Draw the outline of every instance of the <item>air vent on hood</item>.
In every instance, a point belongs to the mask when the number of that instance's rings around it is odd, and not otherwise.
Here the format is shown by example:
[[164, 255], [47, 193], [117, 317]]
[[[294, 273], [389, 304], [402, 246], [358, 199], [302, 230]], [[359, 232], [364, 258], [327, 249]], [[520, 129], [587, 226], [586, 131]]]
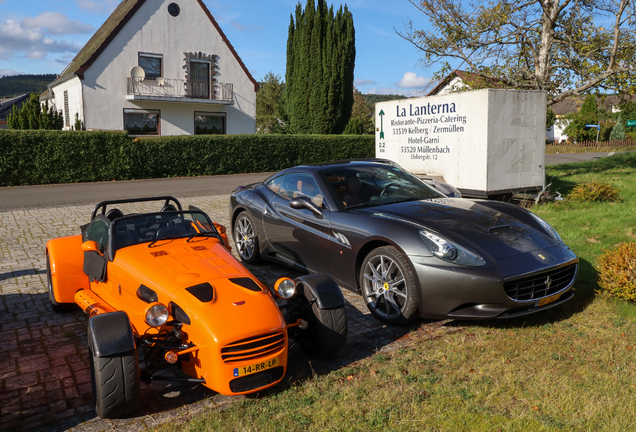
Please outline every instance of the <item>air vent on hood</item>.
[[148, 287], [142, 284], [143, 285], [140, 285], [136, 293], [137, 297], [147, 303], [157, 302], [158, 300], [158, 296], [156, 292]]
[[206, 282], [201, 284], [199, 284], [185, 289], [189, 292], [199, 300], [205, 303], [212, 301], [214, 298], [214, 288], [210, 283]]
[[189, 317], [182, 308], [175, 303], [170, 301], [169, 305], [169, 309], [170, 315], [178, 321], [186, 325], [190, 325], [191, 321]]
[[230, 278], [229, 280], [233, 283], [249, 290], [258, 292], [262, 291], [262, 289], [253, 279], [249, 278]]
[[158, 251], [156, 252], [151, 252], [151, 254], [153, 257], [157, 257], [164, 256], [168, 255], [168, 253], [164, 251]]

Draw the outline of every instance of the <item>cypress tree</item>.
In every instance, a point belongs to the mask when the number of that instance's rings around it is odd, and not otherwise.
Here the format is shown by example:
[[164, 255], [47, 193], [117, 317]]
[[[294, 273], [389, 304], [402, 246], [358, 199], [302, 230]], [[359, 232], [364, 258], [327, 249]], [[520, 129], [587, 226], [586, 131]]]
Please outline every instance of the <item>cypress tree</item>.
[[336, 134], [342, 133], [349, 120], [353, 103], [353, 76], [355, 60], [355, 34], [352, 15], [346, 6], [340, 8], [334, 16], [333, 6], [328, 7], [325, 0], [308, 0], [305, 10], [299, 2], [294, 13], [291, 17], [287, 45], [287, 61], [285, 103], [286, 113], [289, 120], [289, 131], [293, 133]]

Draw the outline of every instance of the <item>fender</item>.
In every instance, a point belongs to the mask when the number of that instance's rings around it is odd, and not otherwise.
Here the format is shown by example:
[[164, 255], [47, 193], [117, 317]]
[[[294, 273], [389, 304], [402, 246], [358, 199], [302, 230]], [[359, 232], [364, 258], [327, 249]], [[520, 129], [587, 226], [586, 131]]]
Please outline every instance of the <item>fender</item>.
[[96, 357], [104, 357], [112, 355], [119, 354], [136, 349], [133, 331], [127, 314], [121, 310], [115, 312], [105, 313], [96, 315], [90, 318], [88, 324], [88, 343]]
[[323, 274], [315, 274], [302, 276], [295, 279], [299, 292], [303, 293], [307, 299], [315, 298], [320, 309], [329, 309], [344, 306], [345, 302], [344, 298], [340, 289], [334, 280], [330, 276]]
[[82, 240], [82, 235], [77, 235], [48, 240], [46, 247], [48, 253], [51, 266], [51, 272], [53, 291], [56, 302], [61, 304], [66, 303], [74, 303], [74, 297], [76, 292], [83, 289], [89, 289], [89, 282], [88, 277], [83, 271], [83, 266], [84, 256], [81, 248]]

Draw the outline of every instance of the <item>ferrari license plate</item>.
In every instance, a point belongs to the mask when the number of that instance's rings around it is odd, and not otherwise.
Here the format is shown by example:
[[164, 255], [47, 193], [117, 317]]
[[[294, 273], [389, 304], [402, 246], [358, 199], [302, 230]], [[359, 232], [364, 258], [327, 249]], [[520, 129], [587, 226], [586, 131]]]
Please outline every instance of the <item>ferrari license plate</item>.
[[559, 293], [542, 299], [538, 301], [537, 307], [540, 307], [556, 301], [560, 298], [563, 293]]
[[280, 364], [279, 357], [278, 357], [262, 362], [257, 363], [247, 366], [243, 366], [233, 369], [233, 377], [239, 377], [256, 373], [268, 369], [272, 368]]

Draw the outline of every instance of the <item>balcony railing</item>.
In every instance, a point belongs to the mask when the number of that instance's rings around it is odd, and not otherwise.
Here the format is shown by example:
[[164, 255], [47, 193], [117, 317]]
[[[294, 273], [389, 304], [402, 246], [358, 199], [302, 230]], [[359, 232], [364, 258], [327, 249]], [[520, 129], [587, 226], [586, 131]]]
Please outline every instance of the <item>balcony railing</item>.
[[135, 78], [127, 77], [127, 94], [130, 95], [163, 98], [179, 98], [202, 99], [214, 100], [226, 102], [233, 101], [233, 83], [214, 83], [207, 81], [200, 81], [164, 78], [147, 79], [139, 80]]

